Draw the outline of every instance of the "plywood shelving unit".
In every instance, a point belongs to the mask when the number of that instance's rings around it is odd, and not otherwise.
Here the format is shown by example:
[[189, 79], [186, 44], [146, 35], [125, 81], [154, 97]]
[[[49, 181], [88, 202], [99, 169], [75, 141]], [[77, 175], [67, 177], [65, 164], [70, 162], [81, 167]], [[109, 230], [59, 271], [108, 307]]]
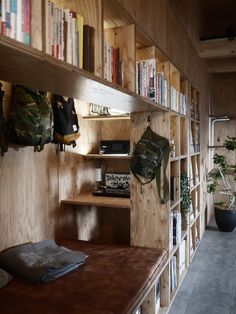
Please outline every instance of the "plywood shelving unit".
[[[154, 248], [163, 247], [168, 253], [168, 258], [155, 283], [141, 307], [144, 313], [167, 313], [185, 275], [190, 261], [195, 253], [199, 243], [201, 211], [200, 204], [201, 193], [200, 182], [200, 95], [187, 79], [156, 46], [154, 39], [147, 36], [116, 0], [52, 0], [56, 5], [79, 13], [84, 19], [84, 24], [88, 24], [95, 28], [95, 70], [94, 74], [55, 58], [45, 52], [45, 33], [43, 29], [45, 18], [43, 13], [46, 1], [42, 0], [32, 0], [32, 44], [28, 46], [0, 34], [0, 79], [6, 81], [44, 90], [103, 106], [107, 106], [125, 112], [127, 116], [83, 116], [83, 127], [86, 132], [97, 132], [96, 143], [91, 151], [85, 153], [82, 165], [89, 162], [91, 173], [105, 160], [107, 171], [129, 172], [130, 156], [120, 156], [98, 155], [99, 140], [130, 140], [132, 149], [148, 125], [156, 132], [165, 137], [173, 144], [173, 153], [169, 161], [167, 173], [173, 198], [163, 206], [160, 202], [155, 180], [143, 186], [132, 176], [130, 199], [95, 197], [91, 195], [91, 187], [77, 196], [62, 201], [63, 205], [79, 208], [87, 206], [112, 209], [121, 208], [130, 212], [125, 223], [129, 225], [129, 244]], [[186, 172], [192, 181], [191, 189], [193, 220], [189, 213], [187, 230], [180, 225], [178, 240], [173, 231], [173, 216], [181, 214], [181, 172]], [[154, 60], [156, 84], [154, 87], [159, 88], [154, 100], [138, 95], [137, 80], [138, 75], [136, 63], [143, 60]], [[113, 48], [119, 48], [119, 54], [123, 64], [123, 83], [110, 82], [104, 69], [106, 52], [104, 47], [108, 41]], [[160, 279], [160, 308], [156, 309], [156, 284]], [[110, 213], [107, 209], [103, 216], [103, 222]]]

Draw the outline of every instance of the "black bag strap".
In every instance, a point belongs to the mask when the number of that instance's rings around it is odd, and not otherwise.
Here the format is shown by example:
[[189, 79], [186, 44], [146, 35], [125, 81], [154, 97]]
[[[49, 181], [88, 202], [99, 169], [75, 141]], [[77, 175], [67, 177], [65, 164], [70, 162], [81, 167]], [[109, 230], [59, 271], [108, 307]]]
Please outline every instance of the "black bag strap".
[[0, 144], [1, 156], [3, 156], [6, 151], [7, 153], [8, 147], [8, 146], [6, 142], [5, 135], [5, 131], [6, 127], [4, 115], [3, 110], [3, 101], [5, 92], [2, 89], [2, 85], [0, 82]]

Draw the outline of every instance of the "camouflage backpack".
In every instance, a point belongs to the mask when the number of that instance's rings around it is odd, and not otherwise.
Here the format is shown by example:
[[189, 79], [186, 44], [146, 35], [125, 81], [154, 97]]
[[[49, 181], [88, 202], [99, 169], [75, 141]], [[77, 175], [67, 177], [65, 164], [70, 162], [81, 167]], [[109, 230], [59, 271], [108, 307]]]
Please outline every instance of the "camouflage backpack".
[[16, 144], [27, 146], [34, 146], [36, 151], [41, 151], [46, 143], [51, 142], [52, 138], [52, 113], [50, 104], [46, 96], [43, 92], [37, 90], [33, 90], [19, 85], [13, 87], [12, 103], [8, 125], [8, 130], [10, 139]]
[[166, 175], [166, 168], [167, 168], [170, 151], [170, 147], [169, 142], [167, 139], [152, 131], [150, 127], [147, 127], [141, 138], [135, 146], [132, 159], [131, 158], [130, 168], [133, 174], [138, 180], [141, 184], [146, 184], [150, 182], [156, 177], [157, 188], [161, 203], [164, 204], [169, 200], [169, 184]]

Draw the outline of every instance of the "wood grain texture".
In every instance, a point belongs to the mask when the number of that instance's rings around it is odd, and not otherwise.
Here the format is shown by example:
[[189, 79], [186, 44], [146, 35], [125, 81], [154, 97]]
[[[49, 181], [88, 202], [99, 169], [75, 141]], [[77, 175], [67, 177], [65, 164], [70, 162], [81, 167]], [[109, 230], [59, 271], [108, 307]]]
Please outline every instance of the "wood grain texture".
[[[131, 185], [131, 244], [135, 245], [151, 247], [160, 247], [168, 249], [169, 225], [169, 212], [167, 209], [167, 205], [161, 205], [158, 194], [155, 180], [148, 184], [143, 186], [132, 176]], [[138, 114], [132, 115], [131, 124], [131, 141], [132, 145], [136, 143], [142, 135], [148, 124], [147, 122], [149, 113], [144, 113], [142, 114]], [[153, 113], [151, 116], [151, 128], [158, 133], [169, 138], [169, 115], [167, 114], [160, 115]], [[169, 175], [169, 171], [167, 169], [167, 176]], [[159, 227], [161, 223], [162, 228]]]
[[148, 314], [155, 313], [156, 302], [156, 291], [155, 286], [154, 286], [149, 293], [145, 299], [141, 307], [142, 314]]
[[7, 247], [31, 241], [39, 241], [48, 238], [54, 238], [55, 236], [58, 218], [58, 208], [59, 204], [58, 193], [58, 180], [57, 157], [55, 147], [49, 144], [45, 147], [43, 152], [39, 153], [34, 153], [32, 147], [28, 147], [20, 148], [18, 152], [10, 148], [8, 152], [0, 160], [0, 227], [1, 233], [0, 250], [7, 248]]
[[81, 205], [94, 205], [100, 207], [105, 207], [124, 208], [129, 208], [130, 206], [130, 200], [127, 198], [107, 197], [98, 196], [94, 196], [90, 193], [81, 193], [76, 196], [71, 198], [65, 199], [62, 200], [62, 204]]

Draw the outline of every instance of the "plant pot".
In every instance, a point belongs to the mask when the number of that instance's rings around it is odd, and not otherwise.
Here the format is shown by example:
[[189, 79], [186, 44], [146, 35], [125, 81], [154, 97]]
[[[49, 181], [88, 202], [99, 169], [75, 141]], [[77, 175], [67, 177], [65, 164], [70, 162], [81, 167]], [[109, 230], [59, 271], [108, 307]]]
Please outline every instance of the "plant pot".
[[236, 226], [236, 208], [230, 209], [231, 210], [224, 209], [218, 208], [220, 207], [215, 207], [214, 209], [215, 213], [215, 217], [216, 223], [220, 231], [226, 232], [230, 232], [233, 231]]

